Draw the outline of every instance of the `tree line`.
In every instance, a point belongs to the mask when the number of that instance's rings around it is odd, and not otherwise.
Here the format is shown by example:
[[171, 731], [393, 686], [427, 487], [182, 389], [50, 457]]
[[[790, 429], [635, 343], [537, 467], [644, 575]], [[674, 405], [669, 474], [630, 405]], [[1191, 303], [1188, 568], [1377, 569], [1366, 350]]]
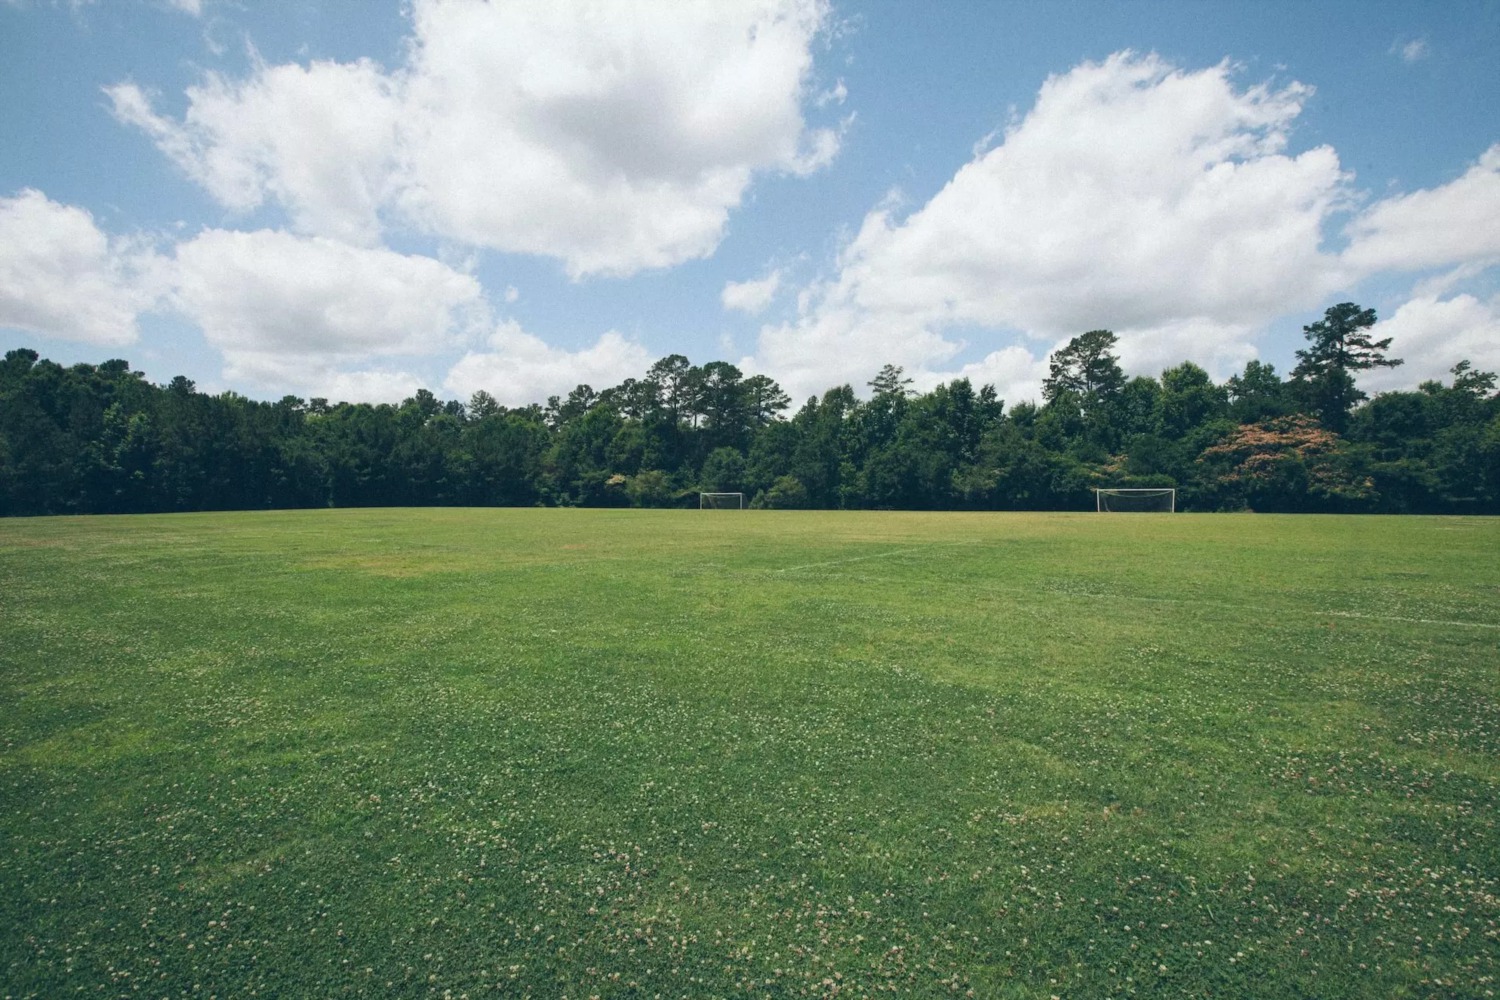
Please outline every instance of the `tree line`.
[[920, 394], [898, 366], [884, 366], [861, 399], [850, 385], [837, 386], [797, 407], [774, 381], [718, 360], [699, 366], [674, 353], [638, 377], [598, 391], [587, 385], [539, 404], [510, 409], [482, 390], [463, 403], [420, 390], [400, 404], [356, 404], [287, 396], [272, 404], [230, 392], [206, 395], [184, 376], [156, 386], [122, 360], [63, 367], [28, 349], [11, 350], [0, 367], [0, 515], [22, 515], [352, 506], [459, 505], [696, 506], [698, 491], [742, 492], [762, 508], [1089, 509], [1092, 487], [1175, 487], [1180, 509], [1416, 513], [1500, 513], [1500, 401], [1495, 375], [1458, 360], [1449, 380], [1367, 399], [1354, 382], [1358, 372], [1402, 363], [1389, 355], [1389, 340], [1371, 340], [1375, 312], [1342, 302], [1304, 330], [1308, 343], [1287, 378], [1258, 360], [1221, 384], [1188, 361], [1153, 376], [1126, 377], [1107, 329], [1080, 334], [1052, 356], [1041, 403], [1004, 404], [992, 387], [957, 379]]

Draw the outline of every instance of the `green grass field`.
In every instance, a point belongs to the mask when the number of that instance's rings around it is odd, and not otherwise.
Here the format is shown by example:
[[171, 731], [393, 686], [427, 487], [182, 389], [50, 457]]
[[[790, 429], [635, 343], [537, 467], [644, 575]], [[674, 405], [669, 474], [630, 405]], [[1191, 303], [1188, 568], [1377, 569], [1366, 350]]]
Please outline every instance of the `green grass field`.
[[0, 996], [865, 997], [1486, 997], [1500, 983], [1500, 521], [1456, 518], [508, 510], [347, 510], [0, 521]]

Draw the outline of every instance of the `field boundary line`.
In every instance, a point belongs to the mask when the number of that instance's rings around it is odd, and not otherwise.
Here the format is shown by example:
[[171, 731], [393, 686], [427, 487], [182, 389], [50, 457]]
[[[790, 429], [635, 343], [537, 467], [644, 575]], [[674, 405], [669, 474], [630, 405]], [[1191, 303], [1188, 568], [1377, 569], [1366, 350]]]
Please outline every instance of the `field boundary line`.
[[1402, 622], [1488, 629], [1500, 629], [1500, 624], [1454, 620], [1443, 620], [1387, 615], [1377, 615], [1347, 611], [1328, 611], [1319, 613], [1331, 616], [1348, 618], [1383, 621], [1395, 621]]
[[[1434, 619], [1322, 609], [1307, 609], [1300, 612], [1305, 615], [1339, 617], [1366, 620], [1429, 624], [1486, 629], [1500, 629], [1500, 624], [1471, 621]], [[1116, 600], [1189, 605], [1253, 611], [1266, 614], [1278, 613], [1278, 609], [1252, 606], [1230, 602], [1199, 600], [1188, 598], [1155, 597], [1135, 595], [1109, 595], [1100, 593], [1083, 595], [1063, 595], [1068, 596], [1106, 597]]]
[[[1289, 609], [1277, 609], [1234, 602], [1182, 598], [1088, 592], [1053, 592], [1054, 596], [1077, 600], [1103, 598], [1130, 602], [1181, 605], [1237, 611], [1268, 615], [1283, 613]], [[1398, 622], [1491, 630], [1500, 630], [1500, 624], [1486, 622], [1423, 618], [1323, 609], [1290, 609], [1301, 615], [1336, 617], [1373, 621]], [[933, 545], [899, 550], [770, 571], [776, 573], [896, 555], [951, 543], [933, 543]], [[990, 594], [1003, 594], [1023, 598], [1028, 596], [1035, 597], [1038, 592], [1009, 587], [991, 587], [978, 588]], [[952, 586], [960, 586], [957, 582], [947, 581]]]
[[[1398, 622], [1500, 630], [1500, 624], [1472, 621], [1432, 619], [1323, 609], [1307, 609], [1299, 611], [1303, 615], [1337, 617], [1375, 621]], [[1156, 597], [1132, 595], [1089, 594], [1085, 595], [1064, 595], [1073, 596], [1106, 597], [1116, 600], [1187, 605], [1251, 611], [1268, 615], [1278, 613], [1282, 610], [1221, 601], [1210, 601], [1185, 598]]]
[[[1346, 611], [1318, 609], [1307, 609], [1299, 612], [1306, 615], [1336, 617], [1372, 621], [1397, 622], [1492, 630], [1500, 630], [1500, 624], [1472, 621], [1436, 619]], [[925, 551], [936, 548], [973, 544], [969, 541], [956, 542], [935, 542], [875, 553], [804, 564], [764, 571], [774, 575], [885, 558]], [[1215, 607], [1231, 610], [1245, 610], [1268, 614], [1278, 613], [1274, 608], [1256, 608], [1233, 602], [1164, 597], [1094, 593], [1059, 593], [1065, 597], [1108, 597], [1116, 600]], [[1022, 593], [1010, 588], [986, 587], [990, 593]]]
[[[1375, 621], [1398, 622], [1500, 630], [1500, 624], [1471, 621], [1434, 619], [1322, 609], [1307, 609], [1300, 612], [1305, 615], [1337, 617]], [[1217, 601], [1203, 601], [1184, 598], [1172, 598], [1123, 595], [1095, 595], [1109, 596], [1113, 599], [1192, 605], [1252, 610], [1258, 613], [1273, 614], [1278, 612], [1274, 609]]]
[[767, 571], [773, 574], [780, 574], [816, 568], [820, 568], [889, 557], [923, 551], [934, 548], [968, 543], [956, 542], [949, 543], [938, 542], [882, 552], [780, 568]]

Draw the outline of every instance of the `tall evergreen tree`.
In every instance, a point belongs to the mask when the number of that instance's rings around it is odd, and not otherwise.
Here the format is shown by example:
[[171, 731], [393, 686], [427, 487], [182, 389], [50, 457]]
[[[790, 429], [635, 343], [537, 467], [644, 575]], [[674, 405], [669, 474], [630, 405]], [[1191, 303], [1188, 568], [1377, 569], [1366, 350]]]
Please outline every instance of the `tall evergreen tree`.
[[1346, 302], [1327, 308], [1323, 320], [1302, 328], [1311, 347], [1295, 352], [1299, 362], [1291, 374], [1307, 405], [1326, 427], [1340, 434], [1346, 429], [1350, 410], [1367, 397], [1355, 384], [1354, 373], [1371, 369], [1396, 367], [1404, 362], [1386, 356], [1392, 338], [1373, 341], [1368, 331], [1377, 322], [1374, 309], [1363, 309], [1354, 303]]
[[1118, 339], [1111, 331], [1100, 329], [1078, 335], [1051, 356], [1048, 376], [1043, 383], [1043, 399], [1050, 403], [1066, 395], [1076, 397], [1087, 411], [1091, 403], [1111, 398], [1124, 388], [1126, 378], [1113, 351]]
[[914, 379], [904, 376], [904, 368], [891, 364], [885, 364], [873, 380], [867, 383], [876, 397], [885, 396], [899, 396], [904, 397], [912, 395], [912, 391], [909, 387], [913, 384]]

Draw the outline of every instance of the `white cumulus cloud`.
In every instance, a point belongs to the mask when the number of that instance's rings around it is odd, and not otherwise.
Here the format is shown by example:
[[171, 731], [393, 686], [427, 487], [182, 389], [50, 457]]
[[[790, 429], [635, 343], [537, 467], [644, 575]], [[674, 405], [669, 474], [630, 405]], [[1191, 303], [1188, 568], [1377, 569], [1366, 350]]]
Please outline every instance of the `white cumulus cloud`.
[[[459, 344], [486, 315], [482, 289], [475, 279], [430, 258], [350, 245], [320, 237], [304, 237], [277, 231], [238, 232], [212, 229], [177, 247], [174, 303], [225, 356], [225, 377], [273, 386], [291, 385], [322, 391], [333, 375], [352, 367], [363, 369], [372, 359], [433, 354]], [[378, 384], [377, 377], [366, 372], [363, 385]]]
[[576, 352], [552, 347], [510, 319], [497, 325], [483, 351], [470, 351], [453, 366], [443, 385], [463, 398], [482, 388], [505, 405], [520, 406], [541, 401], [552, 395], [565, 395], [580, 383], [603, 389], [644, 373], [654, 359], [643, 346], [612, 330], [601, 335], [595, 343]]
[[999, 395], [1007, 404], [1040, 399], [1043, 380], [1048, 376], [1049, 368], [1046, 357], [1038, 357], [1024, 347], [1012, 345], [990, 353], [979, 361], [964, 365], [954, 371], [934, 373], [924, 381], [923, 389], [929, 388], [929, 384], [951, 381], [956, 378], [967, 378], [974, 386], [991, 385], [996, 387]]
[[[1006, 342], [1019, 334], [1046, 349], [1084, 330], [1105, 327], [1122, 332], [1122, 349], [1146, 362], [1237, 359], [1252, 353], [1245, 332], [1286, 311], [1313, 306], [1345, 279], [1334, 257], [1320, 250], [1324, 220], [1347, 196], [1347, 179], [1332, 148], [1320, 147], [1292, 156], [1285, 151], [1289, 132], [1311, 91], [1301, 84], [1237, 86], [1229, 64], [1189, 73], [1153, 56], [1122, 53], [1046, 80], [1030, 113], [1007, 131], [1002, 143], [978, 154], [929, 202], [903, 219], [886, 205], [871, 212], [840, 258], [836, 275], [807, 291], [805, 313], [797, 322], [763, 329], [756, 360], [800, 391], [815, 391], [833, 379], [863, 381], [883, 361], [901, 364], [911, 371], [951, 374], [949, 363], [963, 346], [951, 330], [980, 331]], [[1017, 373], [1001, 394], [1035, 385], [1035, 368], [1011, 351], [997, 371]]]
[[1352, 269], [1367, 273], [1386, 269], [1413, 270], [1484, 260], [1500, 260], [1500, 144], [1491, 146], [1466, 173], [1445, 185], [1396, 196], [1375, 203], [1350, 223], [1347, 230], [1351, 242], [1343, 258]]
[[388, 80], [374, 63], [363, 60], [348, 65], [321, 61], [307, 66], [262, 66], [249, 81], [235, 82], [213, 73], [187, 91], [189, 107], [182, 123], [155, 113], [148, 95], [135, 83], [122, 83], [107, 89], [116, 117], [145, 131], [177, 166], [227, 208], [246, 213], [273, 199], [284, 206], [297, 230], [367, 245], [379, 240], [379, 207], [388, 194], [395, 153], [400, 109]]
[[38, 190], [28, 189], [11, 198], [0, 198], [0, 326], [22, 329], [55, 338], [104, 345], [121, 345], [134, 342], [138, 336], [137, 317], [153, 307], [166, 285], [161, 260], [147, 245], [106, 235], [84, 209], [55, 202]]
[[781, 283], [781, 273], [778, 269], [764, 278], [742, 282], [728, 281], [721, 293], [721, 303], [726, 310], [737, 310], [752, 315], [762, 312], [772, 303]]
[[407, 62], [390, 72], [370, 62], [261, 66], [243, 82], [212, 75], [187, 92], [188, 110], [180, 122], [157, 113], [143, 89], [129, 81], [108, 89], [118, 118], [144, 130], [172, 160], [224, 205], [243, 212], [271, 200], [285, 207], [299, 231], [370, 244], [393, 215], [407, 226], [468, 245], [556, 257], [574, 274], [628, 274], [708, 255], [719, 244], [727, 220], [758, 171], [805, 173], [826, 164], [839, 149], [836, 132], [807, 126], [801, 108], [811, 101], [812, 42], [828, 17], [824, 0], [727, 0], [698, 4], [611, 4], [533, 0], [491, 4], [414, 0]]
[[1360, 374], [1359, 383], [1367, 392], [1407, 388], [1426, 380], [1451, 381], [1450, 369], [1461, 360], [1470, 360], [1478, 370], [1500, 371], [1500, 295], [1484, 301], [1469, 294], [1459, 294], [1446, 298], [1430, 295], [1418, 296], [1403, 304], [1387, 319], [1378, 322], [1370, 332], [1373, 339], [1392, 338], [1387, 356], [1402, 359], [1404, 365], [1393, 369], [1376, 369]]
[[304, 383], [306, 392], [320, 396], [334, 402], [395, 403], [415, 395], [418, 389], [427, 387], [421, 379], [405, 371], [373, 370], [316, 370]]

